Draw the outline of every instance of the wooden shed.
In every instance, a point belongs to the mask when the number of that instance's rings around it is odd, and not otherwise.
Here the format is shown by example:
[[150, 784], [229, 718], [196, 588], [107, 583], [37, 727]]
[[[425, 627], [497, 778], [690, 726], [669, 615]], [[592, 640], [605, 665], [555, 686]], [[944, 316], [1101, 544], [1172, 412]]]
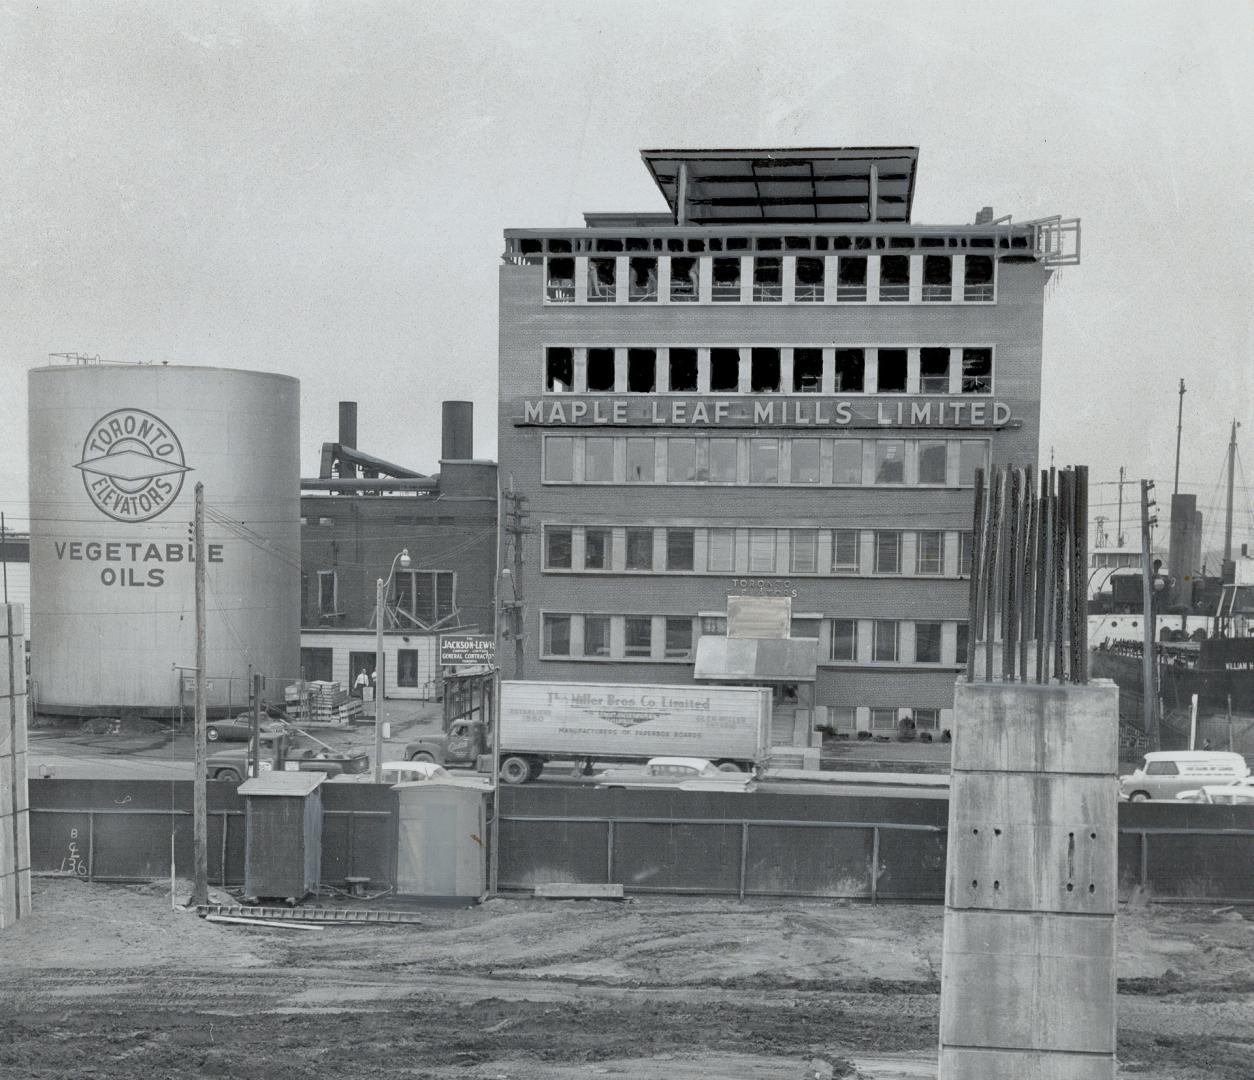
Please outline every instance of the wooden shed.
[[313, 771], [301, 772], [273, 771], [246, 781], [237, 789], [245, 799], [245, 848], [244, 895], [246, 899], [280, 898], [295, 902], [316, 891], [320, 880], [323, 809], [319, 788], [327, 778], [325, 773]]

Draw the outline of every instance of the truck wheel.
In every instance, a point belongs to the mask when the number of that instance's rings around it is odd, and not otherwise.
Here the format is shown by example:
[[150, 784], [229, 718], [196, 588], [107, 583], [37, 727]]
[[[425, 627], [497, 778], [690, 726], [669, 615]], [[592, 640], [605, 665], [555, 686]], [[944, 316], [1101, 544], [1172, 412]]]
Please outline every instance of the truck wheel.
[[409, 760], [416, 762], [426, 762], [433, 763], [435, 759], [431, 753], [420, 751], [414, 753]]
[[220, 781], [236, 784], [240, 783], [241, 779], [240, 775], [233, 769], [222, 769], [216, 773], [214, 779]]
[[500, 764], [500, 778], [502, 782], [511, 785], [517, 785], [525, 783], [531, 776], [531, 767], [526, 758], [515, 756], [510, 756], [503, 759]]

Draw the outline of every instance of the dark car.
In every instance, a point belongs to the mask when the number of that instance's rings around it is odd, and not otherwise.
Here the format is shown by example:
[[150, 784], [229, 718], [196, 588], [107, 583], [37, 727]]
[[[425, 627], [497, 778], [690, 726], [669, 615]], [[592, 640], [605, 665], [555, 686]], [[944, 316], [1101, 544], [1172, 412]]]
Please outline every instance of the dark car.
[[[246, 742], [251, 738], [252, 726], [252, 714], [242, 714], [236, 717], [210, 722], [206, 729], [206, 737], [209, 742], [230, 741], [239, 741]], [[263, 719], [260, 726], [262, 732], [271, 732], [283, 730], [285, 726], [283, 722], [273, 719]]]

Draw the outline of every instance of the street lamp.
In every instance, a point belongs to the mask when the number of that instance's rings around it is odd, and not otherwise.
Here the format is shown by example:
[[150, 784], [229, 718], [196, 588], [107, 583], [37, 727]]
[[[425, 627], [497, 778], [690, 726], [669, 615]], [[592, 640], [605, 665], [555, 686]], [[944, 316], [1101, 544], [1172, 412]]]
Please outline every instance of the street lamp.
[[383, 633], [386, 591], [390, 586], [398, 564], [404, 568], [409, 568], [411, 560], [407, 549], [403, 549], [393, 560], [387, 578], [378, 578], [376, 586], [376, 642], [374, 698], [375, 712], [374, 779], [376, 784], [382, 783], [383, 728], [384, 672]]

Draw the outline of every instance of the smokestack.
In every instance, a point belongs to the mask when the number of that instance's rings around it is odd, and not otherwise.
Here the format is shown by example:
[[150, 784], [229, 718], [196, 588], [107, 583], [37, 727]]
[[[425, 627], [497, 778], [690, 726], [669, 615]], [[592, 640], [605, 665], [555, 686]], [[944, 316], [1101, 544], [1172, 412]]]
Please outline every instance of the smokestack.
[[442, 445], [441, 460], [469, 460], [473, 458], [473, 403], [469, 401], [444, 401], [442, 407]]
[[[355, 449], [357, 448], [357, 403], [352, 401], [340, 401], [339, 406], [339, 418], [338, 441], [340, 445]], [[339, 467], [339, 474], [341, 478], [356, 478], [356, 465], [341, 460]]]

